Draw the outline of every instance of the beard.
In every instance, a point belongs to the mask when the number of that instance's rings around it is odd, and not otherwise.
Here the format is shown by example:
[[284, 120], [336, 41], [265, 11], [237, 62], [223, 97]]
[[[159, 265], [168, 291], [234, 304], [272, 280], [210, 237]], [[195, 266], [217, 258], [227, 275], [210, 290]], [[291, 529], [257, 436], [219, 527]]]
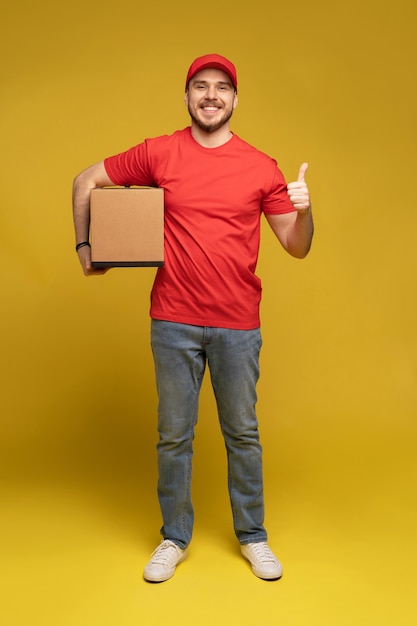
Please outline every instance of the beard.
[[232, 116], [233, 112], [233, 108], [224, 111], [222, 117], [218, 121], [205, 123], [194, 114], [189, 105], [188, 106], [188, 111], [194, 123], [202, 130], [208, 133], [212, 133], [218, 130], [228, 122]]

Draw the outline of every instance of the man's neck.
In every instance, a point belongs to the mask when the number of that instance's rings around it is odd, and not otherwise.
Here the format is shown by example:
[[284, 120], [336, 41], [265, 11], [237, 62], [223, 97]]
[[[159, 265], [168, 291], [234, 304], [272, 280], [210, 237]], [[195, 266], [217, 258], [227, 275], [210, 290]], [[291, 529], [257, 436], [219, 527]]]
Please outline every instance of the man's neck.
[[225, 144], [231, 139], [233, 135], [228, 125], [217, 130], [211, 133], [205, 131], [198, 126], [194, 122], [191, 125], [191, 133], [196, 142], [204, 147], [209, 148], [215, 148]]

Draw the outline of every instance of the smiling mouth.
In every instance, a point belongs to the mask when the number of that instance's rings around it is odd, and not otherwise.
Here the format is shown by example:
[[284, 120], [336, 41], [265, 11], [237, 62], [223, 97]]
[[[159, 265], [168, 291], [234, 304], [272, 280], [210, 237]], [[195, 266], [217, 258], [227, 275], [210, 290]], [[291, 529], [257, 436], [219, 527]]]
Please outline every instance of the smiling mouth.
[[203, 111], [211, 113], [212, 112], [216, 112], [220, 110], [220, 108], [216, 106], [202, 106], [201, 108]]

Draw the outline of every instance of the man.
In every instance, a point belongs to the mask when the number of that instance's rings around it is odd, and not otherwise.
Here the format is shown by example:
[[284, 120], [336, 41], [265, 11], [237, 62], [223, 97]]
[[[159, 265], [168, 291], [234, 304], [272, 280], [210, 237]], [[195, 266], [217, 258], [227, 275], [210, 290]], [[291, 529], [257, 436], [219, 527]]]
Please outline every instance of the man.
[[304, 179], [307, 163], [301, 166], [297, 182], [287, 185], [274, 160], [249, 145], [230, 131], [230, 119], [238, 101], [236, 68], [229, 60], [216, 53], [196, 58], [187, 72], [184, 100], [191, 117], [191, 126], [170, 135], [149, 139], [125, 152], [91, 166], [75, 178], [73, 198], [77, 250], [84, 273], [90, 275], [103, 272], [92, 267], [89, 243], [89, 201], [91, 188], [112, 185], [139, 185], [165, 188], [165, 265], [157, 271], [151, 298], [151, 340], [159, 401], [158, 410], [158, 494], [163, 522], [161, 530], [162, 539], [145, 568], [144, 576], [147, 581], [160, 582], [173, 576], [176, 566], [185, 559], [192, 535], [194, 515], [190, 492], [194, 429], [197, 419], [198, 399], [205, 368], [209, 367], [228, 458], [228, 483], [234, 528], [243, 556], [251, 563], [254, 574], [263, 579], [279, 579], [283, 568], [268, 546], [264, 520], [262, 457], [255, 406], [261, 343], [259, 312], [261, 286], [255, 272], [259, 246], [260, 220], [263, 213], [284, 249], [294, 257], [303, 258], [309, 251], [313, 234], [313, 223], [308, 189]]

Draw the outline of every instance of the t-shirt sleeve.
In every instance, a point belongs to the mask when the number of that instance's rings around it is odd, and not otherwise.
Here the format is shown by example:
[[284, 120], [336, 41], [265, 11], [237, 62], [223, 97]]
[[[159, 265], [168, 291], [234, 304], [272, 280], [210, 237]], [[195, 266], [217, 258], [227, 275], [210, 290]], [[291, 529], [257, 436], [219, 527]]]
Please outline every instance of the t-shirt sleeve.
[[292, 212], [295, 210], [289, 198], [287, 191], [287, 185], [283, 175], [279, 168], [277, 166], [275, 161], [273, 161], [272, 182], [269, 190], [263, 198], [262, 207], [264, 214], [280, 214]]
[[104, 164], [107, 174], [115, 185], [126, 186], [136, 185], [141, 186], [154, 186], [154, 181], [149, 163], [148, 147], [146, 139], [144, 142], [133, 147], [128, 150], [105, 159]]

